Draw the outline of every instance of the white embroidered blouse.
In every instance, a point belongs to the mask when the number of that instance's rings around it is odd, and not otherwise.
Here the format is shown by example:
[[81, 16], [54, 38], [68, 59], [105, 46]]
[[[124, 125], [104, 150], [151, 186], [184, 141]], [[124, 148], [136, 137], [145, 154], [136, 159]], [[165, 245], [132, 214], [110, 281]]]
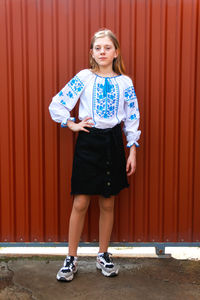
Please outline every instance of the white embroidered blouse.
[[91, 117], [94, 124], [93, 126], [100, 129], [111, 128], [123, 121], [124, 123], [123, 129], [127, 140], [127, 147], [131, 147], [134, 143], [138, 148], [139, 144], [136, 142], [139, 140], [141, 132], [138, 128], [140, 116], [137, 99], [132, 80], [127, 76], [122, 74], [112, 77], [102, 77], [94, 73], [88, 69], [84, 69], [75, 75], [52, 100], [49, 107], [50, 115], [55, 122], [61, 123], [61, 127], [66, 127], [68, 119], [74, 120], [76, 119], [70, 117], [70, 112], [75, 106], [80, 97], [79, 114], [78, 119], [82, 120], [87, 117]]

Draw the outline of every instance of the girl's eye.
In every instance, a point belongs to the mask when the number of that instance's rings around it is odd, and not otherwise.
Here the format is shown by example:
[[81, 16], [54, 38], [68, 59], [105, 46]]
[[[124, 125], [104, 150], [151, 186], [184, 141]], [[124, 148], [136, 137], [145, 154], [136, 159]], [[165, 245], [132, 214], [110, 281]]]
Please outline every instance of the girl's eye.
[[[100, 50], [100, 47], [96, 47], [95, 50]], [[106, 47], [106, 50], [110, 50], [111, 48], [110, 47]]]

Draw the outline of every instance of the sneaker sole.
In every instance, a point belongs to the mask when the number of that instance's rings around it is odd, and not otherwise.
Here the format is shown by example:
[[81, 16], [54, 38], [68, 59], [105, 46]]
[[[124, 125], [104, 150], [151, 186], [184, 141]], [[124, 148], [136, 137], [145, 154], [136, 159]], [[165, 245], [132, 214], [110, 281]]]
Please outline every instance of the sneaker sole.
[[73, 274], [71, 276], [67, 278], [63, 277], [56, 276], [56, 277], [58, 281], [67, 282], [72, 281], [74, 277]]
[[72, 281], [74, 277], [74, 274], [76, 274], [78, 270], [77, 268], [76, 271], [72, 272], [74, 273], [68, 277], [61, 276], [60, 277], [57, 273], [56, 278], [58, 281], [67, 282]]
[[107, 277], [114, 277], [118, 275], [118, 271], [120, 271], [118, 269], [110, 273], [106, 272], [97, 261], [96, 266], [98, 270], [101, 270], [102, 274]]

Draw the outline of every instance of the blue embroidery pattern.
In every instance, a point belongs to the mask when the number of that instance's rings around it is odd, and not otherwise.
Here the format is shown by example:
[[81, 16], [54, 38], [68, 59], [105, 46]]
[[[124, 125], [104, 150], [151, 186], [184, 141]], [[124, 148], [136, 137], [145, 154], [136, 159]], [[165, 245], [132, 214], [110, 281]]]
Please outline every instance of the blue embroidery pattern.
[[66, 105], [66, 103], [62, 98], [60, 101], [61, 104]]
[[73, 98], [73, 94], [70, 90], [67, 94], [67, 95], [69, 98]]
[[81, 81], [77, 75], [73, 78], [72, 78], [68, 84], [68, 85], [74, 93], [76, 96], [79, 92], [80, 93], [84, 86], [83, 82]]
[[134, 114], [130, 116], [129, 119], [132, 120], [136, 119], [136, 114]]
[[105, 81], [104, 85], [95, 81], [94, 85], [93, 96], [93, 108], [95, 112], [99, 117], [107, 119], [112, 117], [115, 113], [117, 113], [119, 98], [118, 84], [113, 83], [112, 81], [105, 77]]
[[129, 86], [131, 87], [126, 88], [124, 92], [124, 97], [126, 102], [127, 101], [134, 100], [136, 97], [135, 91], [133, 86]]
[[[78, 76], [77, 75], [71, 79], [66, 86], [66, 95], [71, 99], [72, 99], [80, 93], [84, 87], [84, 83], [80, 80]], [[61, 90], [58, 95], [61, 97], [65, 96], [64, 95], [63, 90]], [[66, 102], [62, 99], [59, 101], [64, 105], [66, 105]]]
[[134, 108], [135, 107], [135, 103], [134, 102], [130, 102], [132, 103], [128, 103], [130, 104], [128, 105], [130, 108]]

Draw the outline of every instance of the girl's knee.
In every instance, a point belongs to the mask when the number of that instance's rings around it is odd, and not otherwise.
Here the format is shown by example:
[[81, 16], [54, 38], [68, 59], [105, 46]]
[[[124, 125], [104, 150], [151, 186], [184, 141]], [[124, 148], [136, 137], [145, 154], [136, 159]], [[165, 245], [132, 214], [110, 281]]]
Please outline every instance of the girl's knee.
[[83, 195], [79, 195], [74, 198], [73, 208], [76, 212], [81, 213], [83, 213], [87, 211], [89, 203], [89, 197]]
[[114, 208], [114, 199], [100, 199], [99, 203], [100, 209], [101, 210], [105, 211], [106, 212], [113, 212]]

